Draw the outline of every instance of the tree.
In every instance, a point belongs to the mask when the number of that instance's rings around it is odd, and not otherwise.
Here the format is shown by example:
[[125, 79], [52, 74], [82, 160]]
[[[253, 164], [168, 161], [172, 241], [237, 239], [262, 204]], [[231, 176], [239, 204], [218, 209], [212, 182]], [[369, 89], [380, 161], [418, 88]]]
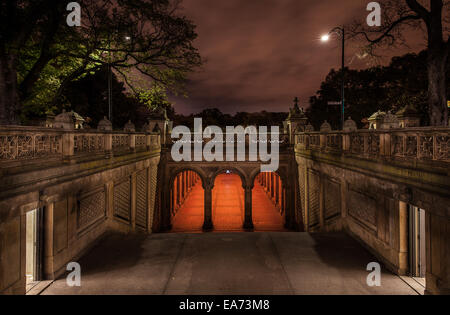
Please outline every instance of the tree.
[[[67, 10], [65, 1], [48, 0], [7, 0], [0, 3], [0, 124], [17, 124], [22, 106], [38, 96], [47, 93], [45, 98], [55, 104], [62, 101], [65, 89], [70, 83], [107, 66], [127, 84], [129, 89], [135, 91], [141, 85], [149, 81], [174, 90], [180, 89], [187, 74], [201, 64], [201, 59], [193, 43], [197, 35], [193, 23], [178, 13], [179, 0], [81, 0], [77, 2], [81, 5], [81, 27], [69, 27], [66, 22]], [[52, 82], [51, 88], [44, 82]]]
[[[421, 117], [422, 125], [429, 124], [427, 92], [428, 83], [427, 68], [427, 51], [423, 51], [418, 54], [410, 53], [403, 56], [393, 58], [389, 65], [383, 67], [377, 66], [362, 70], [346, 69], [346, 79], [345, 92], [347, 96], [346, 114], [356, 121], [360, 128], [364, 125], [360, 121], [369, 117], [378, 110], [396, 112], [407, 105], [414, 105]], [[317, 130], [324, 120], [328, 121], [334, 129], [338, 129], [340, 125], [340, 109], [336, 106], [328, 106], [328, 102], [338, 99], [340, 95], [341, 73], [332, 69], [329, 73], [316, 95], [310, 98], [310, 106], [307, 110], [307, 114], [310, 121]], [[450, 90], [450, 62], [447, 60], [446, 74], [447, 90]]]
[[[73, 110], [82, 116], [87, 120], [90, 127], [95, 128], [102, 119], [108, 115], [108, 91], [106, 82], [109, 74], [107, 66], [92, 74], [89, 74], [80, 79], [69, 84], [65, 90], [64, 95], [65, 103], [57, 107], [57, 111], [61, 112], [62, 109]], [[121, 129], [130, 119], [134, 123], [139, 130], [146, 121], [148, 109], [137, 100], [136, 97], [127, 93], [123, 82], [118, 81], [116, 76], [113, 74], [111, 82], [112, 88], [113, 110], [113, 124]], [[29, 109], [25, 106], [24, 110]]]
[[427, 66], [428, 80], [428, 102], [430, 121], [430, 125], [437, 126], [447, 125], [448, 117], [446, 82], [446, 67], [450, 48], [448, 22], [448, 11], [449, 1], [435, 0], [422, 1], [423, 4], [416, 0], [385, 0], [381, 3], [383, 15], [383, 24], [379, 27], [369, 27], [366, 23], [355, 22], [351, 25], [347, 27], [350, 38], [359, 38], [361, 35], [367, 44], [364, 48], [365, 53], [374, 56], [376, 55], [376, 49], [383, 46], [405, 45], [404, 32], [409, 29], [419, 29], [425, 26], [427, 38], [428, 50]]
[[169, 100], [165, 89], [159, 85], [155, 85], [148, 89], [137, 91], [137, 97], [140, 103], [145, 106], [148, 110], [153, 111], [159, 108], [162, 108], [166, 110], [167, 115], [169, 119], [173, 119], [175, 112], [171, 102]]
[[[390, 104], [385, 101], [388, 91], [387, 87], [388, 83], [385, 79], [384, 72], [380, 66], [362, 70], [345, 69], [346, 76], [345, 91], [347, 98], [345, 111], [347, 116], [353, 118], [361, 128], [361, 120], [370, 115], [379, 109], [384, 110], [389, 109]], [[320, 89], [315, 96], [310, 98], [310, 106], [307, 110], [307, 115], [312, 125], [318, 130], [323, 122], [327, 120], [335, 130], [339, 129], [341, 124], [341, 110], [339, 106], [329, 106], [327, 102], [334, 101], [340, 97], [341, 81], [342, 76], [341, 71], [337, 71], [332, 69], [322, 84]]]

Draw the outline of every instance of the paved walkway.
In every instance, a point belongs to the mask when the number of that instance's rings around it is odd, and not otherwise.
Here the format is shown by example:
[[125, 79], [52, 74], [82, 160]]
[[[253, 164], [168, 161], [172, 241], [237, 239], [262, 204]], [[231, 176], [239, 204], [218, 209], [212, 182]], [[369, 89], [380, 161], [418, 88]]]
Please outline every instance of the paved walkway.
[[190, 294], [198, 295], [215, 294], [261, 295], [282, 294], [416, 294], [398, 277], [383, 270], [381, 280], [381, 287], [367, 287], [366, 280], [368, 274], [366, 270], [367, 264], [376, 260], [355, 241], [343, 234], [272, 233], [218, 233], [196, 234], [159, 234], [136, 236], [112, 235], [106, 238], [79, 262], [82, 269], [81, 287], [67, 287], [64, 277], [53, 283], [43, 294]]
[[[214, 230], [217, 232], [224, 231], [243, 231], [244, 213], [244, 192], [239, 175], [229, 175], [221, 175], [216, 178], [215, 186], [212, 193], [213, 201], [212, 205]], [[192, 190], [182, 207], [177, 214], [172, 223], [173, 227], [171, 232], [201, 232], [204, 219], [204, 192], [201, 184], [197, 184]], [[284, 231], [283, 223], [283, 219], [279, 211], [275, 207], [259, 184], [255, 184], [253, 192], [253, 219], [256, 231]]]

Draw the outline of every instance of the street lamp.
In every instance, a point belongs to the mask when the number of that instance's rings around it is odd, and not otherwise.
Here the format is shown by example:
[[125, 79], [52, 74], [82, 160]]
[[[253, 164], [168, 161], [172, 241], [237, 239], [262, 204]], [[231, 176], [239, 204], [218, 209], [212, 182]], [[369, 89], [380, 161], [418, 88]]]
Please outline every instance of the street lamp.
[[341, 121], [342, 129], [344, 128], [345, 106], [345, 29], [342, 27], [336, 27], [327, 34], [326, 34], [321, 37], [321, 42], [325, 42], [329, 41], [330, 37], [330, 35], [335, 34], [341, 38], [342, 44], [342, 65], [341, 69], [342, 75], [342, 89], [341, 93], [342, 97], [341, 103], [342, 101], [342, 111], [341, 116], [342, 114]]

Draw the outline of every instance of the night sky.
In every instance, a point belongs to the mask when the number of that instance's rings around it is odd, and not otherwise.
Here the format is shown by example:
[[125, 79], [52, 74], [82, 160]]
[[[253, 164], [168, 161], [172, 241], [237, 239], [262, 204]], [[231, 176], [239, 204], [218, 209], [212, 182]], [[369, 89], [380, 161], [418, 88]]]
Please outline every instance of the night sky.
[[[287, 111], [296, 95], [300, 98], [302, 107], [307, 107], [309, 98], [317, 91], [330, 69], [340, 67], [340, 43], [336, 38], [327, 43], [320, 42], [320, 36], [336, 26], [344, 24], [358, 18], [365, 20], [369, 13], [365, 9], [370, 0], [183, 0], [183, 13], [197, 25], [198, 38], [195, 43], [205, 61], [204, 66], [196, 73], [191, 75], [187, 87], [189, 98], [174, 98], [176, 112], [184, 114], [197, 113], [206, 108], [217, 108], [226, 113], [234, 113], [238, 111], [256, 112], [264, 110], [271, 111]], [[368, 67], [368, 60], [360, 60], [355, 57], [355, 46], [350, 43], [347, 46], [346, 61], [353, 68]], [[400, 55], [406, 51], [384, 51], [386, 56]], [[418, 46], [417, 42], [412, 44], [412, 50], [424, 49], [425, 45]]]

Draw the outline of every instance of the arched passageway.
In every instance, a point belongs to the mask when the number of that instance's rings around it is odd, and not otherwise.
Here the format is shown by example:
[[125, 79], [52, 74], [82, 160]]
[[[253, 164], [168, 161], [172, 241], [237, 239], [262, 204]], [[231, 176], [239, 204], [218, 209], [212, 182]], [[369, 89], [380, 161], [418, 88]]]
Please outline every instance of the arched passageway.
[[286, 210], [286, 191], [280, 176], [276, 173], [261, 173], [255, 178], [254, 187], [252, 193], [252, 213], [254, 229], [257, 231], [285, 231], [284, 225]]
[[172, 232], [201, 232], [204, 222], [204, 190], [202, 186], [202, 181], [199, 175], [193, 171], [188, 170], [178, 173], [175, 177], [171, 186], [170, 197], [170, 204], [172, 220]]
[[226, 171], [226, 173], [218, 175], [215, 179], [214, 186], [212, 193], [212, 213], [214, 229], [216, 231], [242, 231], [243, 229], [245, 213], [245, 199], [243, 186], [241, 178], [239, 175], [235, 174], [231, 171]]

